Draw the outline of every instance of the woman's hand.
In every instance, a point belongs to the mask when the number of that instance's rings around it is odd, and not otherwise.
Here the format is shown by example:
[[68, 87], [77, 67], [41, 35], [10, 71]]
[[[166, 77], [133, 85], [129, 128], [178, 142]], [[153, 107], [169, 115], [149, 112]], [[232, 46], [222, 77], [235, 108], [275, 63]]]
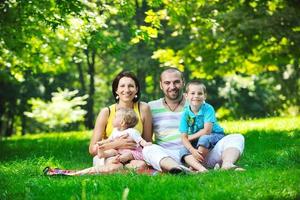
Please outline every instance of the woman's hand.
[[120, 137], [115, 139], [113, 143], [114, 143], [115, 148], [120, 149], [135, 149], [137, 146], [136, 142], [132, 139], [130, 138], [128, 134], [124, 135], [123, 135]]

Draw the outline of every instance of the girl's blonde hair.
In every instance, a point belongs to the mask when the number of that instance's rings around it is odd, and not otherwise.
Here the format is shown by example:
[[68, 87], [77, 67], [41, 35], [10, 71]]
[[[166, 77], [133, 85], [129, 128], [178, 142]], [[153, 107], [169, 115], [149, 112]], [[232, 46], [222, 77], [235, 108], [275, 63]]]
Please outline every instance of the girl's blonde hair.
[[123, 119], [125, 123], [127, 128], [131, 128], [135, 127], [135, 126], [138, 122], [138, 118], [136, 113], [135, 113], [133, 109], [129, 108], [121, 108], [117, 110], [118, 113], [117, 114], [121, 115], [122, 121]]

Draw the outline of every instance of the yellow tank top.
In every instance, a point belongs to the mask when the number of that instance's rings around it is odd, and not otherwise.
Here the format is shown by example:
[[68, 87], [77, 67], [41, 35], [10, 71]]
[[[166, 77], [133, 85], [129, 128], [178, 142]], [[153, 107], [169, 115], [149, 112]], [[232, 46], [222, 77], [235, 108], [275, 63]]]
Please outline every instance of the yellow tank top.
[[[104, 138], [108, 138], [111, 134], [113, 129], [113, 124], [112, 124], [114, 117], [115, 119], [116, 108], [116, 104], [112, 104], [114, 105], [109, 106], [110, 112], [106, 127], [105, 132]], [[142, 135], [143, 131], [143, 126], [139, 110], [139, 102], [135, 102], [137, 103], [134, 103], [134, 108], [133, 108], [138, 117], [138, 122], [136, 126], [134, 128], [138, 130]]]

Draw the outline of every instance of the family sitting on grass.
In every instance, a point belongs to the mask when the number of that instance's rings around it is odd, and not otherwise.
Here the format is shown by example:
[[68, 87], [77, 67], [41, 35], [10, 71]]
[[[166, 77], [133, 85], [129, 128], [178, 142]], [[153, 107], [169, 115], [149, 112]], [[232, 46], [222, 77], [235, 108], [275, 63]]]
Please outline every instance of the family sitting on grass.
[[[234, 164], [243, 153], [244, 145], [244, 137], [240, 134], [234, 134], [224, 135], [224, 130], [217, 122], [214, 109], [211, 105], [205, 102], [207, 94], [205, 85], [197, 81], [192, 81], [187, 84], [185, 96], [183, 93], [184, 85], [184, 81], [182, 72], [175, 68], [168, 68], [161, 73], [160, 78], [160, 87], [165, 97], [147, 103], [139, 102], [140, 94], [140, 88], [139, 83], [135, 75], [129, 72], [121, 72], [114, 80], [112, 84], [112, 90], [116, 103], [101, 110], [97, 118], [94, 129], [89, 148], [90, 154], [94, 156], [93, 163], [93, 167], [77, 171], [73, 170], [52, 169], [48, 167], [43, 170], [46, 175], [75, 175], [92, 174], [111, 173], [130, 168], [141, 171], [150, 172], [168, 172], [172, 174], [186, 173], [191, 172], [200, 173], [205, 172], [209, 169], [238, 170], [244, 170]], [[152, 144], [152, 133], [154, 134], [155, 144]]]

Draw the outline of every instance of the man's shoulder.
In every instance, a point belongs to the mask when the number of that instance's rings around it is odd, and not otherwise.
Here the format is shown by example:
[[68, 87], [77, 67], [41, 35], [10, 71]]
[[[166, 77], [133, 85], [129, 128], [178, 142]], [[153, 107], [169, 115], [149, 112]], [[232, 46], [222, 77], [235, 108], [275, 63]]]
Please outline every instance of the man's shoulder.
[[151, 108], [156, 107], [160, 105], [161, 105], [162, 99], [162, 98], [148, 102], [148, 104]]

